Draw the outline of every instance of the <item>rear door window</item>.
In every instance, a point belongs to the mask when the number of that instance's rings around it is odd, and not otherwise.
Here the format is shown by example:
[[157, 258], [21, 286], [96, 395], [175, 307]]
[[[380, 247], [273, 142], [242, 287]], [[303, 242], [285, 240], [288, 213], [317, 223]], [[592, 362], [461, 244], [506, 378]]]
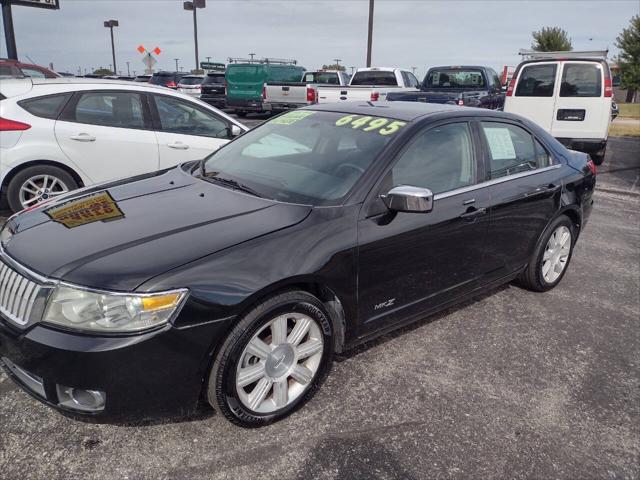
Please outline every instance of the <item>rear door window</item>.
[[556, 64], [543, 64], [541, 65], [533, 65], [525, 66], [520, 73], [515, 95], [525, 97], [552, 97], [554, 92], [556, 73], [557, 68]]
[[496, 122], [482, 122], [482, 127], [490, 156], [491, 164], [491, 178], [494, 179], [549, 166], [550, 160], [548, 153], [532, 135], [522, 128], [511, 124]]
[[31, 114], [40, 117], [50, 119], [56, 119], [69, 98], [72, 96], [69, 92], [64, 94], [53, 95], [20, 101], [18, 103], [21, 107]]
[[602, 74], [601, 68], [596, 63], [568, 63], [564, 65], [562, 76], [560, 92], [560, 97], [601, 97], [602, 84], [601, 80]]
[[145, 127], [143, 116], [142, 98], [140, 94], [124, 92], [90, 92], [80, 94], [80, 97], [75, 108], [74, 117], [74, 122], [113, 127], [128, 128], [136, 128], [140, 129]]

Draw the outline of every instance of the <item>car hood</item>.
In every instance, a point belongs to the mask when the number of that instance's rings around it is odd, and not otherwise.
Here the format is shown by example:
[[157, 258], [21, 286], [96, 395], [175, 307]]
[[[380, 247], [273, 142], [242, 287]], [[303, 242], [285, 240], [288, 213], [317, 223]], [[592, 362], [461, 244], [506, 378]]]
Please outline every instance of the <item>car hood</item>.
[[44, 276], [90, 287], [127, 291], [133, 290], [142, 283], [159, 274], [224, 249], [300, 222], [310, 213], [311, 207], [285, 204], [254, 196], [204, 181], [189, 174], [179, 167], [167, 171], [83, 190], [13, 217], [8, 226], [14, 233], [3, 247], [6, 253], [19, 263]]

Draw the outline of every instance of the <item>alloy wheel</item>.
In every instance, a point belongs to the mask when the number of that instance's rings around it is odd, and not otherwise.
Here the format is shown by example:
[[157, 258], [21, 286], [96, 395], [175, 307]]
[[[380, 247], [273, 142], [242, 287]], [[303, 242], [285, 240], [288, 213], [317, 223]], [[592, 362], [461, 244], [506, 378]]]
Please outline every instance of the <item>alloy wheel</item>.
[[310, 316], [299, 313], [289, 313], [275, 317], [255, 333], [242, 352], [236, 371], [236, 389], [239, 398], [246, 408], [258, 413], [269, 414], [288, 406], [302, 395], [315, 377], [321, 364], [324, 347], [323, 335], [319, 324]]
[[553, 284], [562, 274], [568, 262], [572, 244], [571, 233], [568, 227], [561, 225], [556, 228], [550, 237], [545, 248], [542, 261], [542, 275], [545, 281], [549, 284]]
[[31, 177], [24, 182], [20, 188], [19, 193], [19, 201], [23, 208], [27, 208], [69, 191], [68, 186], [60, 179], [54, 176], [44, 174]]

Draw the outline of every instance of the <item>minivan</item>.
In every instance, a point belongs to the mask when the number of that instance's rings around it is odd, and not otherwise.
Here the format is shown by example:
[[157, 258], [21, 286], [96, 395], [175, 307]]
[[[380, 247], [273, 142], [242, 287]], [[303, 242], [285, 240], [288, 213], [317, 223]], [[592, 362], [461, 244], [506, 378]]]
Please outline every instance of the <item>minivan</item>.
[[534, 121], [569, 148], [590, 154], [595, 164], [600, 165], [604, 159], [611, 117], [613, 92], [610, 69], [605, 59], [567, 57], [565, 58], [540, 58], [523, 61], [517, 68], [507, 89], [504, 110], [511, 113], [516, 113]]
[[300, 66], [289, 64], [255, 63], [236, 63], [227, 65], [225, 76], [227, 85], [226, 98], [227, 107], [235, 109], [235, 113], [240, 117], [246, 116], [248, 112], [256, 112], [260, 113], [265, 111], [263, 103], [263, 87], [266, 82], [299, 82], [306, 69]]

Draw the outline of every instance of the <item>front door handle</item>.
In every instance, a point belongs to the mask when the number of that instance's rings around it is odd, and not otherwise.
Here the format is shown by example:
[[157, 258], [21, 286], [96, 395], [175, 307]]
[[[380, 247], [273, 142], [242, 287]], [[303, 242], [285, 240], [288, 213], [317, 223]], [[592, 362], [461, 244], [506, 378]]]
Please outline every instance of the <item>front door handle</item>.
[[460, 215], [460, 218], [468, 221], [472, 221], [479, 216], [485, 215], [487, 213], [487, 209], [483, 207], [481, 208], [470, 207], [467, 211], [466, 213]]
[[80, 134], [70, 136], [70, 139], [77, 141], [84, 142], [92, 142], [96, 140], [96, 137], [93, 136], [86, 133], [78, 133]]
[[168, 147], [174, 149], [182, 150], [186, 150], [189, 149], [189, 145], [186, 144], [182, 142], [177, 141], [172, 143], [167, 144]]

